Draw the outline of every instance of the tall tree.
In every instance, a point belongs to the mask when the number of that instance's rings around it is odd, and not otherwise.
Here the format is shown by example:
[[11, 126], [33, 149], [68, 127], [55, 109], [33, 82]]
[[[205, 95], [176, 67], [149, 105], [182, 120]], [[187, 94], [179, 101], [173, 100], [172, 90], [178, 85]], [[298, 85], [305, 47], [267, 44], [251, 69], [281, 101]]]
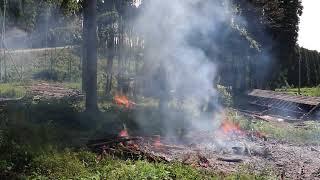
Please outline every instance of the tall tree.
[[98, 111], [97, 102], [97, 31], [96, 33], [97, 27], [97, 14], [96, 10], [97, 6], [97, 0], [84, 0], [84, 5], [83, 9], [84, 17], [84, 36], [83, 38], [85, 55], [83, 60], [85, 61], [85, 65], [82, 70], [85, 71], [84, 78], [86, 98], [86, 111], [93, 112]]
[[260, 69], [264, 69], [255, 74], [259, 76], [258, 82], [259, 81], [263, 83], [258, 88], [276, 88], [284, 83], [282, 74], [287, 75], [283, 72], [288, 72], [287, 68], [297, 55], [295, 50], [298, 32], [299, 16], [301, 16], [303, 8], [301, 4], [301, 0], [292, 0], [288, 1], [274, 0], [233, 0], [234, 4], [238, 5], [241, 15], [246, 20], [247, 24], [244, 26], [248, 32], [261, 46], [261, 53], [256, 54], [260, 60], [256, 61], [258, 66], [256, 68], [262, 63], [264, 63], [264, 67], [268, 64], [268, 68], [264, 68], [260, 67]]

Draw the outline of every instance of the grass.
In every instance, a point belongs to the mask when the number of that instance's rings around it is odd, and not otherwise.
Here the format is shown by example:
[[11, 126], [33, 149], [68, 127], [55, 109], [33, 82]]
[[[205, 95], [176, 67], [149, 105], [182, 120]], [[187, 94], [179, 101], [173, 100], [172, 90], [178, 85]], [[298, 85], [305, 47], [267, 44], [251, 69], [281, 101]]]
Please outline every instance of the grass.
[[[134, 179], [191, 179], [189, 180], [197, 179], [201, 180], [204, 179], [269, 179], [264, 176], [240, 172], [232, 174], [220, 174], [214, 171], [202, 170], [176, 162], [166, 164], [162, 163], [151, 163], [141, 160], [136, 161], [126, 160], [127, 161], [107, 156], [98, 162], [97, 155], [85, 149], [80, 149], [73, 147], [65, 148], [61, 149], [56, 146], [58, 142], [53, 140], [59, 134], [70, 134], [69, 129], [63, 129], [51, 127], [53, 129], [48, 129], [45, 125], [41, 128], [36, 128], [33, 126], [27, 125], [23, 128], [26, 134], [20, 133], [18, 138], [16, 130], [9, 135], [3, 136], [0, 146], [0, 179], [14, 179], [18, 178], [25, 179], [108, 179], [112, 180], [121, 179], [127, 180]], [[63, 138], [70, 138], [68, 135]], [[56, 135], [54, 135], [53, 131], [56, 131]]]
[[106, 157], [101, 161], [98, 162], [95, 154], [86, 151], [74, 152], [67, 150], [59, 153], [44, 154], [34, 159], [31, 166], [35, 173], [30, 177], [40, 179], [44, 177], [46, 178], [65, 179], [126, 179], [197, 179], [211, 179], [216, 176], [212, 173], [206, 173], [197, 169], [179, 164], [149, 163], [145, 161], [135, 161], [135, 162], [128, 160], [126, 161], [115, 159], [111, 157]]
[[[320, 87], [312, 87], [308, 88], [301, 88], [301, 94], [306, 96], [310, 96], [319, 97], [320, 95]], [[286, 92], [287, 93], [295, 95], [298, 95], [298, 88], [292, 88], [288, 89], [277, 89], [276, 91]]]
[[25, 96], [26, 90], [20, 83], [0, 83], [0, 98], [17, 98]]
[[[37, 82], [38, 81], [31, 80], [27, 82], [22, 82], [4, 83], [0, 83], [0, 98], [17, 98], [22, 97], [26, 94], [27, 88], [26, 88], [27, 86]], [[63, 82], [62, 85], [67, 88], [76, 89], [81, 90], [81, 83], [73, 82]]]
[[[20, 170], [21, 172], [17, 176], [21, 178], [32, 179], [99, 179], [122, 180], [140, 180], [165, 179], [169, 180], [178, 179], [192, 180], [221, 179], [267, 179], [269, 178], [257, 175], [236, 173], [228, 175], [220, 174], [211, 171], [198, 169], [193, 167], [184, 165], [179, 163], [171, 163], [167, 164], [161, 163], [151, 163], [144, 161], [119, 160], [109, 156], [104, 157], [102, 160], [98, 161], [95, 154], [84, 150], [77, 151], [66, 149], [60, 152], [53, 150], [37, 154], [21, 155], [23, 157], [28, 159], [25, 168]], [[4, 175], [5, 174], [9, 174], [12, 164], [2, 160], [0, 167]]]
[[241, 116], [234, 112], [229, 112], [229, 116], [234, 122], [239, 123], [240, 127], [243, 129], [262, 133], [263, 134], [270, 138], [276, 139], [282, 141], [301, 144], [319, 144], [320, 134], [320, 122], [310, 121], [304, 122], [304, 127], [296, 127], [297, 123], [291, 123], [271, 122], [267, 122], [257, 119], [249, 120], [245, 117]]
[[73, 82], [63, 82], [63, 84], [62, 82], [63, 86], [67, 88], [81, 90], [82, 88], [82, 84], [81, 83]]
[[[178, 162], [168, 163], [151, 163], [141, 160], [136, 161], [126, 160], [126, 161], [106, 156], [103, 160], [98, 161], [96, 154], [88, 151], [85, 147], [84, 142], [79, 142], [81, 139], [91, 137], [99, 137], [107, 132], [112, 133], [117, 133], [122, 127], [122, 123], [126, 121], [128, 128], [136, 126], [130, 123], [133, 115], [126, 111], [120, 110], [112, 106], [106, 109], [100, 114], [93, 114], [96, 120], [88, 118], [90, 115], [78, 111], [71, 106], [60, 104], [35, 104], [28, 107], [27, 114], [32, 114], [31, 118], [20, 118], [26, 115], [26, 110], [17, 105], [16, 110], [12, 109], [15, 113], [10, 115], [7, 123], [0, 128], [0, 179], [14, 179], [18, 178], [25, 179], [129, 179], [216, 179], [271, 179], [266, 175], [258, 175], [243, 171], [230, 174], [221, 174], [212, 170], [204, 170], [182, 164]], [[150, 111], [150, 115], [159, 116], [150, 110], [143, 109], [146, 111]], [[151, 125], [154, 127], [159, 128], [159, 125]], [[23, 114], [19, 115], [18, 111]]]
[[[90, 152], [86, 149], [81, 149], [86, 146], [79, 139], [99, 136], [107, 133], [118, 133], [124, 122], [130, 128], [137, 129], [137, 124], [132, 123], [134, 115], [132, 112], [117, 108], [108, 99], [99, 104], [103, 111], [99, 114], [90, 115], [81, 112], [82, 108], [77, 107], [77, 105], [44, 103], [45, 104], [33, 104], [26, 109], [18, 105], [9, 111], [14, 113], [9, 115], [9, 119], [5, 126], [0, 128], [0, 179], [13, 179], [17, 178], [38, 179], [271, 179], [270, 174], [263, 172], [260, 174], [252, 174], [245, 170], [240, 169], [238, 172], [231, 174], [221, 174], [217, 172], [199, 169], [176, 162], [166, 164], [160, 163], [150, 163], [142, 160], [136, 161], [127, 160], [126, 161], [110, 157], [106, 157], [101, 161], [97, 161], [96, 154]], [[315, 122], [306, 122], [305, 128], [297, 128], [292, 124], [270, 123], [257, 120], [249, 120], [230, 111], [229, 115], [232, 120], [239, 123], [243, 129], [258, 131], [272, 138], [285, 141], [307, 144], [317, 144], [320, 137], [320, 124]], [[152, 131], [144, 133], [161, 133], [162, 126], [160, 117], [154, 109], [157, 107], [157, 102], [153, 99], [137, 97], [138, 104], [143, 104], [143, 108], [139, 108], [149, 117], [141, 118], [148, 120], [148, 127], [139, 127]], [[23, 85], [19, 84], [1, 84], [2, 89], [17, 89], [24, 90]], [[81, 84], [75, 83], [63, 83], [66, 87], [79, 89]], [[79, 102], [80, 106], [83, 106], [83, 102]]]

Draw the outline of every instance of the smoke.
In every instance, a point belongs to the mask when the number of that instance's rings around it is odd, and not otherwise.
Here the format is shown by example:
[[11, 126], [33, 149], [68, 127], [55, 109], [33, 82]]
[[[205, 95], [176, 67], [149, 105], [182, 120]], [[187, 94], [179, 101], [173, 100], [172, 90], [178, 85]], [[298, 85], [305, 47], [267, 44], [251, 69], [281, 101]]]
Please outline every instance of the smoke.
[[[226, 51], [220, 48], [221, 43], [214, 40], [228, 37], [230, 31], [223, 31], [223, 28], [230, 24], [234, 21], [231, 5], [226, 1], [196, 0], [153, 0], [142, 3], [142, 11], [136, 20], [136, 30], [141, 34], [145, 40], [145, 63], [143, 69], [143, 73], [145, 81], [144, 92], [160, 99], [159, 106], [162, 115], [161, 120], [165, 123], [167, 136], [177, 131], [177, 124], [183, 124], [190, 127], [198, 129], [206, 129], [210, 126], [213, 128], [219, 126], [219, 119], [214, 120], [212, 112], [204, 116], [203, 109], [209, 98], [214, 107], [219, 107], [218, 102], [213, 100], [217, 99], [217, 93], [214, 87], [214, 81], [217, 68], [215, 64], [216, 55]], [[148, 115], [142, 113], [138, 115], [138, 119], [141, 124], [148, 122]], [[177, 108], [170, 108], [170, 103], [173, 99], [182, 102]]]

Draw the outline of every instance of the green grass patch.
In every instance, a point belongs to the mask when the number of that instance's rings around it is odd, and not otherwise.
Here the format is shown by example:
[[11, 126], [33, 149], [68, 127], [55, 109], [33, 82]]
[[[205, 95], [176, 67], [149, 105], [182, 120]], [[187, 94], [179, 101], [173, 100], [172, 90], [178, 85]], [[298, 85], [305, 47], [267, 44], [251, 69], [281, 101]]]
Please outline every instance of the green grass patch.
[[0, 98], [17, 98], [22, 97], [24, 96], [26, 92], [26, 88], [22, 85], [17, 83], [0, 83]]
[[[96, 154], [83, 150], [76, 151], [68, 149], [59, 152], [55, 150], [48, 151], [30, 155], [19, 154], [21, 158], [27, 158], [25, 169], [21, 169], [19, 174], [16, 173], [17, 177], [29, 179], [99, 179], [122, 180], [153, 180], [161, 179], [168, 180], [183, 179], [188, 180], [231, 179], [229, 180], [237, 179], [241, 180], [254, 179], [269, 179], [268, 176], [248, 174], [239, 172], [227, 175], [226, 174], [216, 173], [211, 170], [200, 169], [178, 163], [179, 162], [166, 164], [162, 163], [150, 163], [146, 161], [138, 160], [139, 161], [124, 160], [120, 160], [106, 155], [103, 159], [98, 161]], [[9, 173], [12, 167], [12, 163], [8, 163], [3, 159], [1, 160], [0, 169], [8, 174], [14, 174], [13, 172]]]
[[147, 179], [211, 179], [216, 176], [212, 173], [206, 173], [191, 167], [177, 164], [149, 163], [145, 161], [132, 161], [128, 160], [126, 161], [115, 159], [111, 157], [106, 157], [102, 160], [98, 162], [95, 154], [86, 151], [74, 152], [68, 150], [58, 153], [44, 154], [34, 159], [32, 163], [31, 168], [33, 173], [32, 178], [74, 179]]
[[[320, 95], [320, 87], [312, 87], [310, 88], [301, 88], [301, 95], [310, 96], [319, 97]], [[299, 92], [298, 88], [292, 88], [288, 89], [277, 89], [276, 91], [289, 93], [290, 94], [296, 95], [300, 94], [297, 92]]]
[[[33, 83], [37, 83], [37, 81], [27, 81], [29, 82], [24, 82], [6, 83], [0, 83], [0, 98], [17, 98], [22, 97], [26, 94], [27, 88], [26, 88], [27, 86], [32, 84]], [[62, 83], [65, 88], [68, 88], [81, 90], [81, 83], [75, 82], [64, 82]]]
[[76, 89], [81, 90], [82, 88], [82, 84], [79, 82], [64, 82], [62, 83], [64, 87], [72, 89]]
[[301, 144], [319, 144], [320, 132], [320, 123], [313, 121], [304, 122], [303, 127], [299, 127], [296, 123], [266, 122], [261, 120], [255, 119], [250, 120], [234, 112], [229, 112], [229, 116], [234, 122], [239, 123], [240, 127], [246, 130], [258, 132], [265, 134], [268, 137], [283, 141]]

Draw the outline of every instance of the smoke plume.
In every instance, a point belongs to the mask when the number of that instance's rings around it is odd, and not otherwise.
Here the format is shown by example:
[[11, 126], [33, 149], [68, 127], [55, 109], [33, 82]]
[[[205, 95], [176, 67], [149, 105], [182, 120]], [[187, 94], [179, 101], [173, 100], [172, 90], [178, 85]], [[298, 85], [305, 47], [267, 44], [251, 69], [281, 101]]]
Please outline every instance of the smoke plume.
[[[214, 86], [214, 82], [216, 69], [215, 60], [215, 54], [221, 53], [220, 45], [214, 40], [223, 37], [228, 37], [228, 31], [224, 32], [222, 27], [235, 22], [230, 4], [226, 1], [196, 0], [153, 0], [142, 3], [142, 11], [136, 20], [137, 30], [142, 35], [145, 40], [145, 51], [144, 55], [145, 61], [143, 72], [144, 77], [151, 77], [146, 80], [144, 88], [145, 93], [158, 97], [160, 100], [159, 104], [162, 115], [161, 119], [165, 122], [167, 135], [177, 131], [176, 124], [180, 120], [187, 126], [191, 125], [192, 128], [204, 128], [210, 126], [214, 126], [212, 113], [206, 116], [201, 115], [209, 97], [215, 107], [219, 107], [218, 103], [213, 101], [218, 97]], [[179, 103], [177, 108], [168, 107], [170, 103], [173, 99], [182, 102], [183, 110], [179, 111]], [[143, 123], [149, 120], [143, 120], [149, 117], [145, 114], [139, 114], [138, 120]], [[240, 21], [238, 17], [236, 21]], [[217, 121], [216, 125], [220, 124]]]

